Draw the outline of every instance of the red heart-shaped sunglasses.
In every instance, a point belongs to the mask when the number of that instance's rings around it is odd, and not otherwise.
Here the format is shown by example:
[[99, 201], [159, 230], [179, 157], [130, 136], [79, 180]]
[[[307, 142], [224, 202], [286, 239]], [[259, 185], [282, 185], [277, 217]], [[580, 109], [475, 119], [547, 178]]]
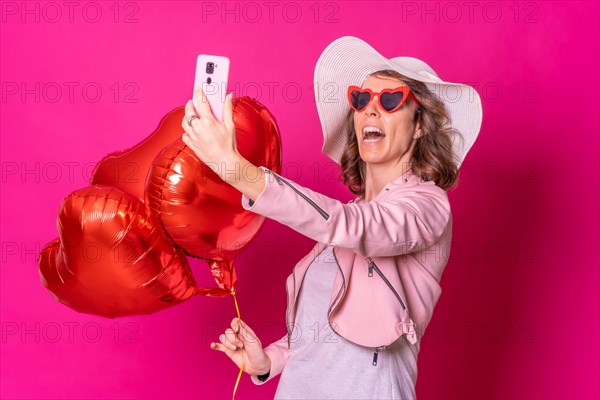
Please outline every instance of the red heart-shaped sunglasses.
[[392, 89], [385, 89], [379, 92], [374, 92], [367, 88], [361, 88], [357, 86], [350, 86], [348, 89], [348, 98], [350, 105], [354, 110], [359, 112], [363, 111], [373, 98], [377, 95], [381, 108], [390, 113], [396, 111], [406, 100], [409, 96], [414, 100], [416, 104], [420, 106], [420, 104], [411, 92], [409, 86], [402, 86]]

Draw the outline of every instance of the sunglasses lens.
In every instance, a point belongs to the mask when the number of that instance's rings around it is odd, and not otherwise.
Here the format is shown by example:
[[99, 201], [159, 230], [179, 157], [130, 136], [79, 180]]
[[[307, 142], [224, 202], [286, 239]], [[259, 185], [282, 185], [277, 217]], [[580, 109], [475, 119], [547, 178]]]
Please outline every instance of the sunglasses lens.
[[353, 90], [351, 94], [351, 99], [352, 105], [355, 109], [360, 110], [364, 109], [367, 105], [369, 102], [371, 98], [371, 96], [369, 92], [361, 92], [357, 90]]
[[386, 111], [390, 111], [397, 107], [403, 101], [405, 96], [402, 91], [397, 91], [395, 92], [385, 92], [380, 95], [380, 101], [382, 106]]

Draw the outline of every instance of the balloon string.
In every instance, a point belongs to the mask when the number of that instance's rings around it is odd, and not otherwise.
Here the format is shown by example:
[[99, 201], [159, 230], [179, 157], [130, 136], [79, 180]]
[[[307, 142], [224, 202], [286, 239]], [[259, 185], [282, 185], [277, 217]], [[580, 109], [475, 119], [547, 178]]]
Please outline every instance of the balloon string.
[[[242, 363], [240, 367], [240, 370], [237, 377], [233, 392], [232, 400], [236, 399], [235, 398], [235, 395], [240, 381], [245, 364], [245, 360], [244, 351], [242, 351]], [[241, 317], [237, 300], [235, 295], [235, 291], [233, 290], [232, 289], [231, 293], [234, 299], [234, 302], [238, 318], [241, 320]], [[239, 332], [239, 323], [238, 325], [238, 334]]]

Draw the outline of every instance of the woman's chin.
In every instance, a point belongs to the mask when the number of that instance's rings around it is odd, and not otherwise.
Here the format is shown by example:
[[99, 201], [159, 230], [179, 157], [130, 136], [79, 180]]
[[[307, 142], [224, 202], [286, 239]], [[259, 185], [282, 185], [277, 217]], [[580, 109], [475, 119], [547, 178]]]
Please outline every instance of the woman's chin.
[[362, 160], [366, 163], [372, 164], [379, 163], [383, 161], [383, 157], [381, 153], [380, 152], [368, 151], [364, 151], [359, 153]]

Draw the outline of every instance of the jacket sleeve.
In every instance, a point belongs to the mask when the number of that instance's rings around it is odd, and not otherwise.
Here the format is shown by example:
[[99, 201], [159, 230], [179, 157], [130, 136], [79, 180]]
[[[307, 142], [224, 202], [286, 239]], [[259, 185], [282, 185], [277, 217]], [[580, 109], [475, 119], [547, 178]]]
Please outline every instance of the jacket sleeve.
[[451, 213], [446, 192], [431, 182], [404, 191], [395, 198], [385, 200], [346, 204], [301, 186], [284, 178], [264, 167], [259, 167], [265, 171], [266, 186], [255, 201], [242, 194], [242, 206], [246, 209], [275, 220], [318, 242], [332, 244], [349, 249], [363, 256], [392, 256], [422, 250], [431, 246], [439, 240], [449, 222]]
[[257, 385], [262, 385], [281, 373], [290, 355], [290, 351], [288, 348], [287, 333], [285, 336], [264, 348], [271, 361], [271, 367], [268, 378], [263, 382], [259, 381], [256, 375], [251, 375], [252, 382]]

